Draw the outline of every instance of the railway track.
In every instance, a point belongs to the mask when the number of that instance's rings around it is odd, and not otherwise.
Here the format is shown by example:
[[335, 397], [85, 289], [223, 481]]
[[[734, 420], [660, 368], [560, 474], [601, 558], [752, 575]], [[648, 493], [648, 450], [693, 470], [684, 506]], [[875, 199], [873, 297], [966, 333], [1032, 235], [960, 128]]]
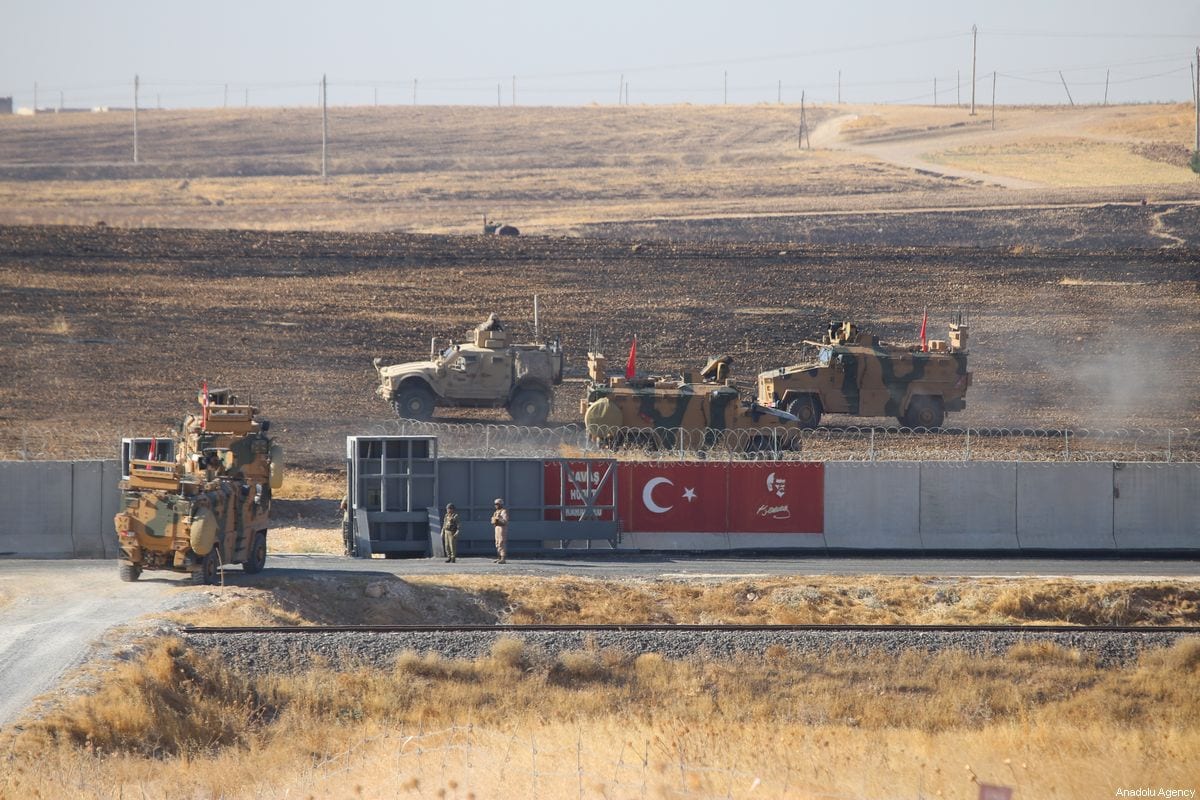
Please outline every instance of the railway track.
[[302, 671], [315, 661], [343, 667], [389, 668], [401, 652], [434, 653], [446, 658], [471, 659], [489, 657], [498, 639], [519, 639], [534, 659], [552, 659], [562, 652], [601, 649], [619, 650], [629, 654], [658, 653], [668, 658], [699, 658], [726, 660], [759, 656], [778, 646], [799, 654], [833, 655], [851, 659], [866, 659], [880, 653], [959, 651], [978, 656], [1000, 656], [1016, 646], [1042, 643], [1086, 655], [1102, 666], [1120, 666], [1135, 663], [1143, 651], [1170, 647], [1187, 638], [1200, 639], [1200, 627], [1090, 627], [1051, 625], [1010, 626], [922, 625], [725, 625], [610, 624], [606, 625], [451, 625], [252, 627], [190, 627], [180, 632], [190, 647], [213, 654], [248, 671]]

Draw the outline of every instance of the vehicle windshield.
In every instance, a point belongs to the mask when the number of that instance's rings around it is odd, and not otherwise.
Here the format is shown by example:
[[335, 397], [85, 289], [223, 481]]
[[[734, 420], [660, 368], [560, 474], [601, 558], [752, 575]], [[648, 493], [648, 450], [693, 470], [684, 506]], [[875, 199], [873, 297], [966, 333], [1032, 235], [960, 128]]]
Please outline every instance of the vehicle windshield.
[[833, 351], [831, 347], [821, 347], [819, 351], [818, 358], [819, 365], [824, 367], [829, 365], [831, 361]]
[[440, 356], [442, 360], [449, 360], [455, 353], [455, 345], [450, 345], [441, 352]]

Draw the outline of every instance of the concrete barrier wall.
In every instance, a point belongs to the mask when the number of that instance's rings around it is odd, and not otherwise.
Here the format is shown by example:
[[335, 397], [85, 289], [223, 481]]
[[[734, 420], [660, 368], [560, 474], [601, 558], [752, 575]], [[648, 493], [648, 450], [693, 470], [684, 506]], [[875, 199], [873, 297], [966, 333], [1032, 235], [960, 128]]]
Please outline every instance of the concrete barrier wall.
[[[111, 523], [118, 502], [116, 473], [120, 467], [115, 461], [47, 462], [0, 462], [0, 553], [38, 557], [101, 557], [106, 555], [109, 539], [115, 555], [115, 537]], [[104, 512], [110, 510], [105, 530]]]
[[874, 463], [856, 462], [839, 462], [826, 464], [825, 481], [825, 542], [829, 548], [868, 549], [921, 549], [920, 491], [921, 471], [919, 462]]
[[[1048, 463], [832, 462], [825, 465], [824, 534], [775, 534], [626, 533], [621, 549], [827, 548], [861, 550], [1029, 550], [1108, 551], [1200, 550], [1200, 464], [1096, 463]], [[117, 557], [112, 521], [118, 507], [119, 461], [0, 462], [0, 554], [27, 557]], [[517, 459], [510, 463], [443, 459], [439, 504], [455, 499], [461, 506], [477, 503], [480, 517], [489, 512], [491, 497], [507, 494], [515, 511], [541, 493], [541, 461]]]
[[1200, 464], [1163, 464], [1119, 463], [1113, 465], [1114, 538], [1118, 548], [1127, 550], [1182, 549], [1200, 549]]

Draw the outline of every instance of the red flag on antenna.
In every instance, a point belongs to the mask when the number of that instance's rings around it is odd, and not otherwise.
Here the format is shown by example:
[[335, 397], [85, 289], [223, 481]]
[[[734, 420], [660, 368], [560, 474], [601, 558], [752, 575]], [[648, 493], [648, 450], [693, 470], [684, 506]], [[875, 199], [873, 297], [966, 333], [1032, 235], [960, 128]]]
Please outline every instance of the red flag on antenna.
[[156, 451], [157, 437], [153, 437], [151, 440], [149, 450], [148, 460], [153, 461], [157, 461], [156, 455]]
[[209, 394], [206, 380], [204, 380], [202, 384], [202, 428], [206, 429], [207, 425], [209, 402]]
[[927, 341], [926, 337], [927, 323], [927, 307], [923, 309], [923, 316], [920, 331], [920, 343], [922, 352], [927, 352]]
[[637, 347], [637, 338], [635, 334], [633, 338], [627, 362], [625, 375], [627, 379], [631, 380], [635, 377], [636, 373]]

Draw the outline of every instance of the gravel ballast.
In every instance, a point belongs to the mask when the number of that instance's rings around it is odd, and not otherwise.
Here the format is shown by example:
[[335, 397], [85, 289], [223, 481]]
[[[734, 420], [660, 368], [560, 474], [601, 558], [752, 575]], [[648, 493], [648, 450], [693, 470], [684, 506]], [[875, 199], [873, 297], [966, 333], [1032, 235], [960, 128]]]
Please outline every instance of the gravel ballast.
[[253, 673], [303, 670], [311, 665], [324, 663], [337, 667], [362, 667], [389, 668], [402, 652], [434, 653], [449, 659], [473, 659], [488, 655], [498, 638], [523, 640], [532, 656], [552, 659], [560, 652], [612, 648], [634, 655], [653, 652], [673, 660], [697, 657], [725, 660], [762, 654], [773, 645], [798, 653], [822, 655], [839, 652], [851, 657], [865, 657], [875, 653], [894, 655], [910, 649], [930, 653], [953, 649], [980, 656], [1002, 655], [1015, 645], [1046, 642], [1094, 657], [1098, 666], [1113, 667], [1132, 664], [1143, 650], [1170, 647], [1182, 638], [1200, 638], [1200, 634], [1184, 632], [1067, 631], [1049, 632], [934, 630], [792, 630], [788, 631], [628, 630], [510, 630], [498, 628], [494, 631], [341, 631], [308, 633], [184, 632], [185, 641], [199, 652], [216, 654], [227, 663]]

